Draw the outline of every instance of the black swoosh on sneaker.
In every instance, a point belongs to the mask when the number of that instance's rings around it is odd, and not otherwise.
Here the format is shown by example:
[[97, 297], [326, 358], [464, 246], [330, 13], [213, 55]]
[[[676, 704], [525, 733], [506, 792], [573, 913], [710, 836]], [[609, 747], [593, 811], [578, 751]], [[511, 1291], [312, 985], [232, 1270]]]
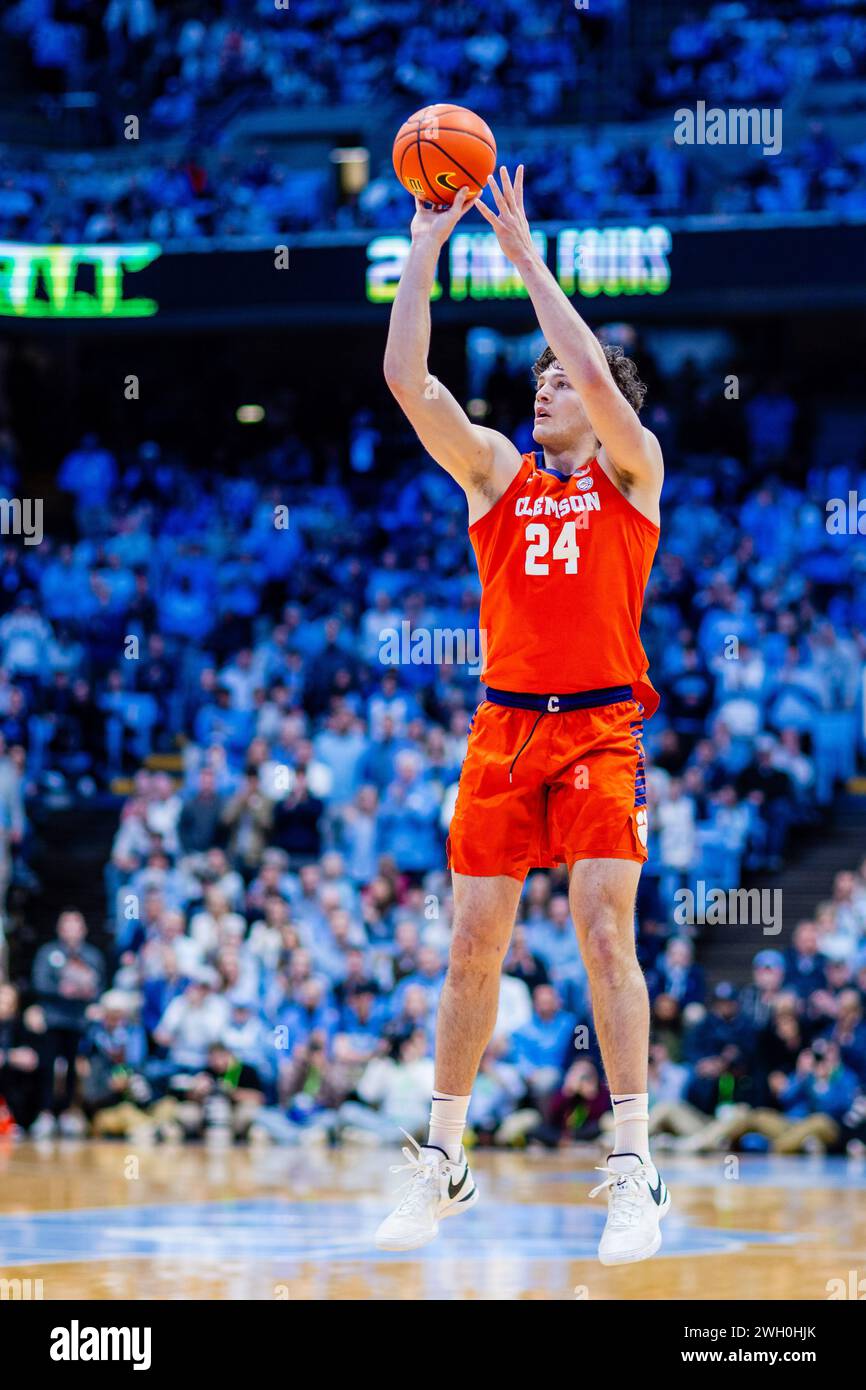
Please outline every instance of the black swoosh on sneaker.
[[664, 1184], [659, 1174], [658, 1177], [658, 1187], [654, 1189], [647, 1179], [647, 1185], [650, 1193], [656, 1205], [661, 1205], [664, 1198]]
[[463, 1174], [459, 1183], [455, 1186], [449, 1175], [448, 1197], [452, 1201], [462, 1189], [465, 1184], [469, 1174], [468, 1163], [466, 1163]]

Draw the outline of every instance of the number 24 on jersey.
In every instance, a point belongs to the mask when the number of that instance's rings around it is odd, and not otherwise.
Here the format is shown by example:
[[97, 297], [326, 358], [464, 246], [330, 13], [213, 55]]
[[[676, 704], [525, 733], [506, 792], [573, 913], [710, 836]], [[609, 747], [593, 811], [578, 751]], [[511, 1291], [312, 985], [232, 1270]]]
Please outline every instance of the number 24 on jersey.
[[[533, 523], [526, 526], [525, 535], [527, 546], [525, 561], [525, 573], [531, 575], [546, 575], [550, 573], [550, 565], [546, 557], [550, 547], [551, 534], [548, 526], [541, 523]], [[577, 573], [580, 551], [576, 535], [576, 526], [574, 521], [565, 521], [550, 552], [550, 560], [564, 562], [564, 572], [568, 574]]]

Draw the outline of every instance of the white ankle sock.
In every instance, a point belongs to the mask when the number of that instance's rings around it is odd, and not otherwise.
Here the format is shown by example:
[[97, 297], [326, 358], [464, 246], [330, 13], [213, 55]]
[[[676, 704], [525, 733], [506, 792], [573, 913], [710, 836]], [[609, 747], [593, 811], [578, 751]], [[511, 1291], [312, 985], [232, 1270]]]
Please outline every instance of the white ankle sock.
[[636, 1155], [644, 1162], [649, 1160], [648, 1114], [648, 1093], [630, 1093], [619, 1095], [611, 1095], [615, 1129], [613, 1156], [632, 1154]]
[[434, 1091], [431, 1108], [430, 1125], [427, 1143], [445, 1150], [452, 1162], [459, 1159], [468, 1108], [471, 1097], [449, 1095], [440, 1091]]

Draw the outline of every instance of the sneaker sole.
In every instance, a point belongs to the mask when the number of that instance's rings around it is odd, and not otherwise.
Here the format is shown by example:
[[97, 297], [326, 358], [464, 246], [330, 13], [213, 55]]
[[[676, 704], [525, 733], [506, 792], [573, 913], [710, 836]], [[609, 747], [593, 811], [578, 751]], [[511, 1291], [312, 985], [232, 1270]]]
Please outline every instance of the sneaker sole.
[[462, 1211], [467, 1210], [477, 1204], [480, 1196], [476, 1187], [471, 1196], [463, 1202], [455, 1202], [448, 1206], [445, 1211], [440, 1213], [437, 1224], [432, 1232], [416, 1238], [392, 1238], [376, 1236], [374, 1242], [377, 1248], [387, 1251], [401, 1251], [418, 1249], [432, 1242], [438, 1234], [441, 1221]]
[[[600, 1263], [604, 1266], [609, 1267], [629, 1264], [643, 1261], [654, 1256], [662, 1245], [662, 1233], [659, 1225], [656, 1230], [650, 1244], [639, 1251], [618, 1255], [602, 1255], [599, 1251], [598, 1258]], [[667, 1215], [671, 1207], [670, 1196], [659, 1212], [659, 1223]]]
[[376, 1247], [384, 1251], [406, 1251], [420, 1248], [432, 1242], [438, 1234], [438, 1222], [436, 1228], [430, 1233], [418, 1238], [392, 1238], [375, 1236], [374, 1243]]

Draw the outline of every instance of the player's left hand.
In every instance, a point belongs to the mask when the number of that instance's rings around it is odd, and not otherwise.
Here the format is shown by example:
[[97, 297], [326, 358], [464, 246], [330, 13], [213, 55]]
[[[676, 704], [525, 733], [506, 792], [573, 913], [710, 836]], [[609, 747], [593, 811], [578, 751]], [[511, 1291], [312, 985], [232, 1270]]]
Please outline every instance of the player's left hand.
[[487, 181], [499, 213], [498, 218], [479, 198], [475, 205], [480, 213], [493, 228], [503, 252], [514, 263], [527, 255], [536, 252], [523, 204], [523, 183], [524, 167], [521, 163], [517, 169], [513, 186], [505, 165], [500, 168], [501, 189], [497, 186], [494, 176], [490, 175]]

